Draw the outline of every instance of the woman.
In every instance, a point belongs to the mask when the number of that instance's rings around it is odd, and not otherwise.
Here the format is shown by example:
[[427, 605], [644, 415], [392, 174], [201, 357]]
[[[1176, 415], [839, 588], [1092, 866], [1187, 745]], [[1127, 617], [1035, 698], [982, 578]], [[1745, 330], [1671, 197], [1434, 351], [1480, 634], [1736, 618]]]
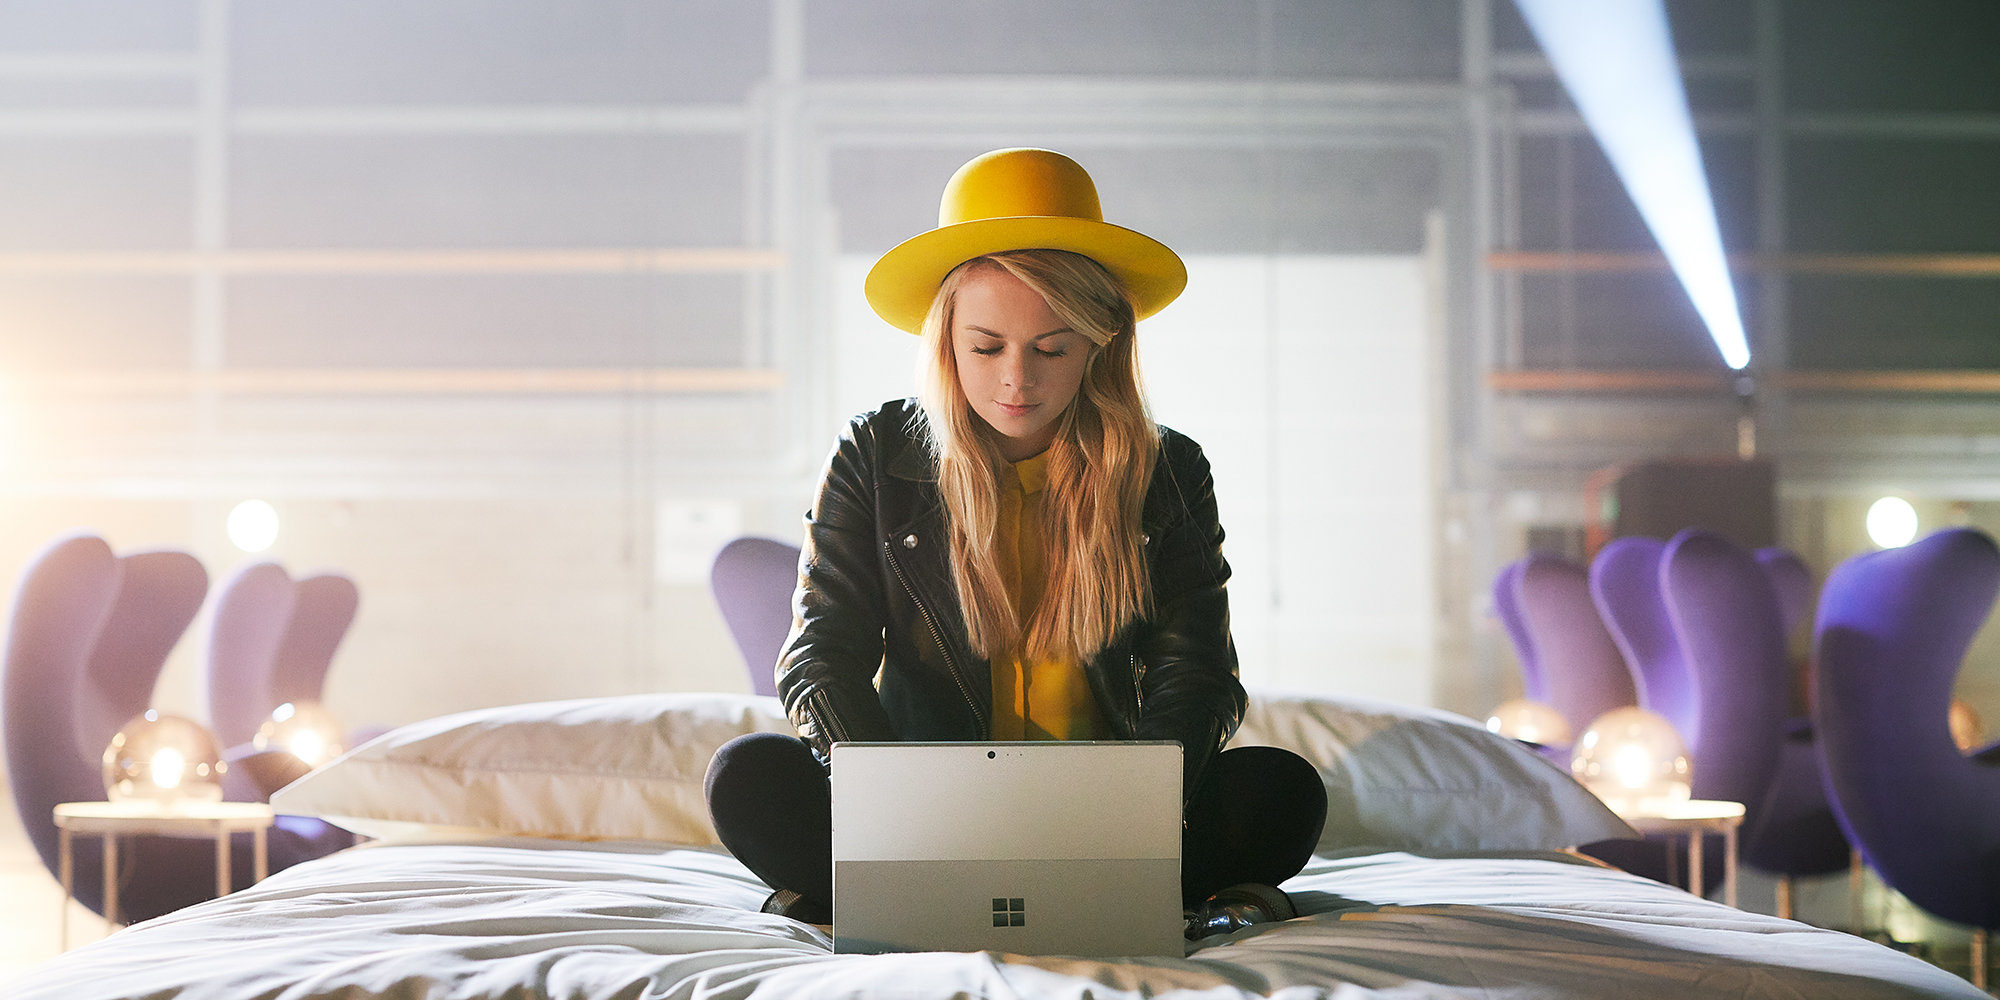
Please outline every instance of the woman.
[[1134, 325], [1179, 295], [1185, 267], [1164, 244], [1102, 221], [1093, 181], [1072, 159], [1044, 149], [1003, 149], [973, 159], [946, 186], [938, 228], [900, 244], [878, 262], [865, 283], [871, 305], [890, 323], [925, 338], [921, 395], [855, 418], [834, 449], [808, 519], [794, 627], [777, 666], [777, 687], [800, 737], [758, 733], [721, 748], [708, 774], [709, 805], [723, 844], [776, 890], [764, 909], [823, 924], [830, 914], [830, 804], [823, 764], [834, 741], [1079, 739], [1178, 740], [1184, 749], [1186, 806], [1183, 880], [1192, 936], [1293, 914], [1277, 884], [1302, 868], [1324, 822], [1325, 794], [1310, 764], [1282, 749], [1223, 749], [1246, 704], [1227, 621], [1226, 566], [1208, 464], [1192, 440], [1151, 423], [1139, 385]]

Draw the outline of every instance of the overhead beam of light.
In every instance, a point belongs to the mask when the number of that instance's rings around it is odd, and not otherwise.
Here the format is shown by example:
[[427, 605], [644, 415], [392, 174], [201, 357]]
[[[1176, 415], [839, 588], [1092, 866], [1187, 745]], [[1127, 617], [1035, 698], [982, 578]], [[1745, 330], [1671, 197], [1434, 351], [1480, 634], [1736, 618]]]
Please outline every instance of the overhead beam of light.
[[1749, 363], [1750, 353], [1668, 27], [1663, 0], [1516, 0], [1517, 5], [1591, 132], [1595, 135], [1730, 368], [1742, 369]]

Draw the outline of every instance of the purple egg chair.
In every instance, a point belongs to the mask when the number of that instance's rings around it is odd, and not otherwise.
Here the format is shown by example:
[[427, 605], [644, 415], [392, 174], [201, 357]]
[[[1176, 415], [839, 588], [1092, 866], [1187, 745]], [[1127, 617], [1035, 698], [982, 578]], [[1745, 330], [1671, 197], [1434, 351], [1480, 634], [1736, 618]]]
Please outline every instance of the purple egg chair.
[[[258, 561], [239, 568], [219, 588], [209, 617], [206, 656], [206, 701], [211, 724], [233, 766], [225, 791], [232, 800], [260, 800], [305, 772], [306, 765], [282, 751], [257, 751], [253, 742], [259, 730], [282, 703], [320, 702], [331, 661], [358, 610], [358, 590], [349, 578], [332, 572], [294, 580], [280, 564]], [[332, 849], [352, 841], [325, 824], [290, 816], [283, 820]], [[352, 746], [380, 732], [380, 728], [350, 727], [345, 737]]]
[[1713, 532], [1689, 529], [1670, 540], [1662, 557], [1662, 585], [1676, 632], [1700, 693], [1698, 723], [1687, 739], [1695, 763], [1694, 790], [1697, 797], [1743, 802], [1746, 808], [1740, 848], [1743, 863], [1778, 877], [1778, 915], [1791, 916], [1791, 887], [1795, 877], [1826, 874], [1849, 868], [1852, 853], [1823, 790], [1821, 753], [1808, 719], [1792, 715], [1792, 670], [1787, 633], [1799, 613], [1774, 579], [1773, 564], [1781, 565], [1776, 579], [1784, 580], [1783, 560], [1762, 559]]
[[292, 613], [272, 659], [270, 693], [274, 706], [288, 702], [323, 701], [325, 684], [334, 655], [351, 627], [360, 606], [358, 588], [349, 577], [336, 573], [321, 573], [296, 580]]
[[279, 704], [321, 700], [331, 660], [352, 624], [358, 608], [358, 589], [348, 577], [330, 572], [295, 580], [277, 563], [259, 562], [242, 566], [219, 587], [209, 621], [207, 640], [206, 697], [211, 722], [218, 737], [231, 746], [249, 743]]
[[1589, 568], [1591, 596], [1613, 640], [1631, 668], [1637, 692], [1637, 704], [1664, 717], [1683, 737], [1696, 731], [1699, 723], [1698, 689], [1668, 614], [1661, 586], [1661, 565], [1667, 543], [1652, 537], [1630, 536], [1612, 540], [1601, 549]]
[[1586, 567], [1571, 560], [1549, 553], [1532, 553], [1520, 562], [1514, 590], [1521, 626], [1516, 648], [1524, 650], [1524, 662], [1532, 658], [1544, 693], [1539, 699], [1555, 708], [1569, 723], [1573, 733], [1581, 734], [1597, 717], [1612, 709], [1634, 704], [1637, 699], [1632, 675], [1592, 601]]
[[[1667, 543], [1647, 536], [1625, 536], [1606, 543], [1587, 569], [1590, 596], [1608, 633], [1628, 665], [1635, 684], [1637, 704], [1664, 717], [1681, 735], [1694, 731], [1698, 721], [1698, 689], [1668, 615], [1661, 584], [1661, 563]], [[1608, 841], [1584, 846], [1584, 852], [1628, 871], [1671, 884], [1687, 884], [1683, 872], [1688, 862], [1686, 846], [1678, 839], [1655, 834], [1642, 841]], [[1704, 867], [1720, 877], [1720, 850], [1705, 853], [1717, 861]], [[1714, 881], [1705, 869], [1704, 883]]]
[[710, 579], [712, 593], [742, 657], [753, 692], [763, 695], [776, 695], [775, 667], [793, 621], [792, 599], [798, 583], [801, 547], [769, 538], [746, 536], [732, 540], [720, 549], [712, 563]]
[[1663, 549], [1659, 568], [1661, 589], [1669, 620], [1696, 688], [1693, 726], [1681, 732], [1695, 765], [1695, 797], [1742, 802], [1753, 809], [1772, 779], [1783, 740], [1786, 715], [1789, 665], [1781, 613], [1774, 589], [1751, 553], [1716, 533], [1691, 528], [1677, 534]]
[[[1781, 547], [1758, 548], [1754, 554], [1777, 594], [1789, 650], [1800, 650], [1809, 645], [1812, 622], [1817, 594], [1813, 576], [1806, 564], [1796, 553]], [[1800, 725], [1809, 727], [1809, 672], [1801, 655], [1794, 655], [1790, 694], [1791, 713], [1800, 720]]]
[[[1826, 874], [1853, 867], [1854, 854], [1832, 811], [1823, 788], [1823, 762], [1816, 744], [1810, 714], [1809, 676], [1795, 656], [1789, 675], [1788, 715], [1778, 767], [1758, 812], [1763, 819], [1747, 835], [1744, 847], [1745, 860], [1753, 866], [1778, 875], [1778, 914], [1790, 916], [1793, 879], [1797, 876]], [[1756, 549], [1754, 555], [1776, 594], [1788, 648], [1800, 637], [1810, 638], [1817, 596], [1813, 575], [1804, 560], [1789, 549], [1774, 546]]]
[[1495, 614], [1499, 618], [1515, 652], [1522, 676], [1523, 697], [1540, 702], [1546, 699], [1546, 685], [1533, 644], [1533, 637], [1528, 631], [1520, 610], [1518, 592], [1520, 577], [1526, 562], [1525, 558], [1508, 564], [1496, 575], [1492, 589]]
[[[1746, 864], [1779, 877], [1778, 911], [1789, 917], [1792, 878], [1847, 868], [1849, 851], [1820, 789], [1819, 764], [1809, 728], [1789, 717], [1790, 667], [1785, 636], [1788, 621], [1768, 563], [1717, 534], [1691, 528], [1666, 542], [1644, 537], [1619, 538], [1605, 546], [1591, 566], [1592, 592], [1610, 631], [1633, 666], [1639, 689], [1639, 704], [1664, 716], [1682, 736], [1693, 763], [1693, 794], [1698, 798], [1737, 801], [1746, 807], [1739, 853]], [[1720, 879], [1723, 853], [1706, 850], [1704, 884]], [[1623, 857], [1650, 876], [1654, 863]], [[1665, 863], [1670, 874], [1681, 863], [1677, 854]]]
[[1824, 751], [1826, 788], [1842, 827], [1883, 881], [1929, 914], [1975, 928], [1973, 982], [1984, 989], [1986, 932], [2000, 925], [2000, 765], [1989, 752], [1967, 756], [1953, 743], [1947, 724], [1948, 705], [1967, 649], [2000, 595], [2000, 551], [1990, 536], [1972, 527], [1941, 530], [1904, 547], [1855, 556], [1835, 567], [1822, 588], [1815, 631], [1816, 664], [1814, 718]]
[[[201, 606], [209, 579], [197, 559], [183, 552], [157, 551], [117, 556], [101, 538], [81, 534], [54, 541], [29, 564], [18, 587], [9, 632], [0, 697], [11, 786], [19, 818], [49, 871], [58, 871], [58, 834], [51, 811], [61, 802], [105, 800], [101, 757], [112, 736], [149, 706], [163, 664]], [[121, 915], [132, 922], [163, 914], [212, 896], [216, 882], [214, 842], [210, 839], [135, 835], [121, 840], [119, 894]], [[103, 913], [102, 844], [97, 838], [78, 838], [73, 845], [75, 898], [91, 909]], [[277, 870], [322, 851], [281, 824], [269, 834], [270, 869]], [[232, 854], [232, 885], [247, 885], [253, 875], [249, 834], [241, 834]]]
[[239, 568], [218, 587], [208, 623], [206, 658], [206, 700], [211, 727], [226, 747], [240, 747], [249, 743], [280, 701], [275, 698], [273, 666], [296, 602], [296, 586], [287, 572], [275, 562], [255, 562]]
[[1801, 558], [1791, 550], [1780, 547], [1765, 547], [1755, 550], [1754, 556], [1772, 585], [1777, 598], [1785, 632], [1788, 638], [1802, 626], [1810, 623], [1813, 615], [1815, 597], [1811, 572]]

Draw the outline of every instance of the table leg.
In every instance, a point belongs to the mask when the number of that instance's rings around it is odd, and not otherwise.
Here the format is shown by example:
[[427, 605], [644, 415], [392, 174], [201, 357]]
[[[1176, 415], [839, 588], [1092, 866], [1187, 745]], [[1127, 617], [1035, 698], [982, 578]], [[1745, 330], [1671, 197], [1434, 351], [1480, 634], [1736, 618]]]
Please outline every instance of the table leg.
[[1865, 866], [1861, 853], [1858, 849], [1851, 849], [1850, 854], [1849, 879], [1849, 930], [1853, 933], [1862, 933], [1863, 923], [1862, 896], [1865, 884]]
[[1703, 854], [1705, 835], [1698, 829], [1691, 833], [1689, 840], [1689, 868], [1688, 885], [1689, 891], [1698, 896], [1704, 896], [1702, 889], [1705, 871]]
[[107, 832], [101, 837], [103, 848], [103, 869], [104, 885], [103, 889], [104, 915], [108, 930], [117, 927], [119, 913], [117, 839], [114, 834]]
[[73, 899], [74, 871], [72, 833], [66, 826], [59, 830], [59, 876], [63, 892], [60, 914], [59, 947], [61, 951], [67, 951], [69, 923], [69, 903]]
[[1734, 824], [1725, 828], [1724, 837], [1725, 841], [1724, 876], [1724, 903], [1733, 908], [1738, 906], [1738, 829]]
[[1970, 976], [1973, 986], [1983, 991], [1988, 989], [1988, 954], [1989, 932], [1984, 928], [1975, 928], [1971, 940], [1971, 961]]
[[260, 882], [268, 876], [268, 861], [267, 828], [260, 826], [253, 830], [253, 877]]
[[216, 843], [216, 897], [220, 898], [229, 894], [231, 887], [231, 836], [226, 826], [218, 824]]

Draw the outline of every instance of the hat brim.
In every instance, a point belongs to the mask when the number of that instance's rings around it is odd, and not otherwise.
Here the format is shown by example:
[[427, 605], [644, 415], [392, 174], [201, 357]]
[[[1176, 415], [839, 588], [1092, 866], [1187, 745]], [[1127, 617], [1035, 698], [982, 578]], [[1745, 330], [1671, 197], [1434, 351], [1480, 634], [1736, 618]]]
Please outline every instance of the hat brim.
[[917, 334], [944, 278], [963, 262], [987, 254], [1018, 249], [1057, 249], [1088, 256], [1118, 277], [1132, 300], [1137, 320], [1153, 315], [1179, 295], [1188, 280], [1184, 263], [1169, 247], [1147, 236], [1113, 224], [1054, 215], [979, 219], [938, 228], [912, 237], [886, 252], [869, 271], [864, 283], [865, 296], [877, 314], [893, 326]]

